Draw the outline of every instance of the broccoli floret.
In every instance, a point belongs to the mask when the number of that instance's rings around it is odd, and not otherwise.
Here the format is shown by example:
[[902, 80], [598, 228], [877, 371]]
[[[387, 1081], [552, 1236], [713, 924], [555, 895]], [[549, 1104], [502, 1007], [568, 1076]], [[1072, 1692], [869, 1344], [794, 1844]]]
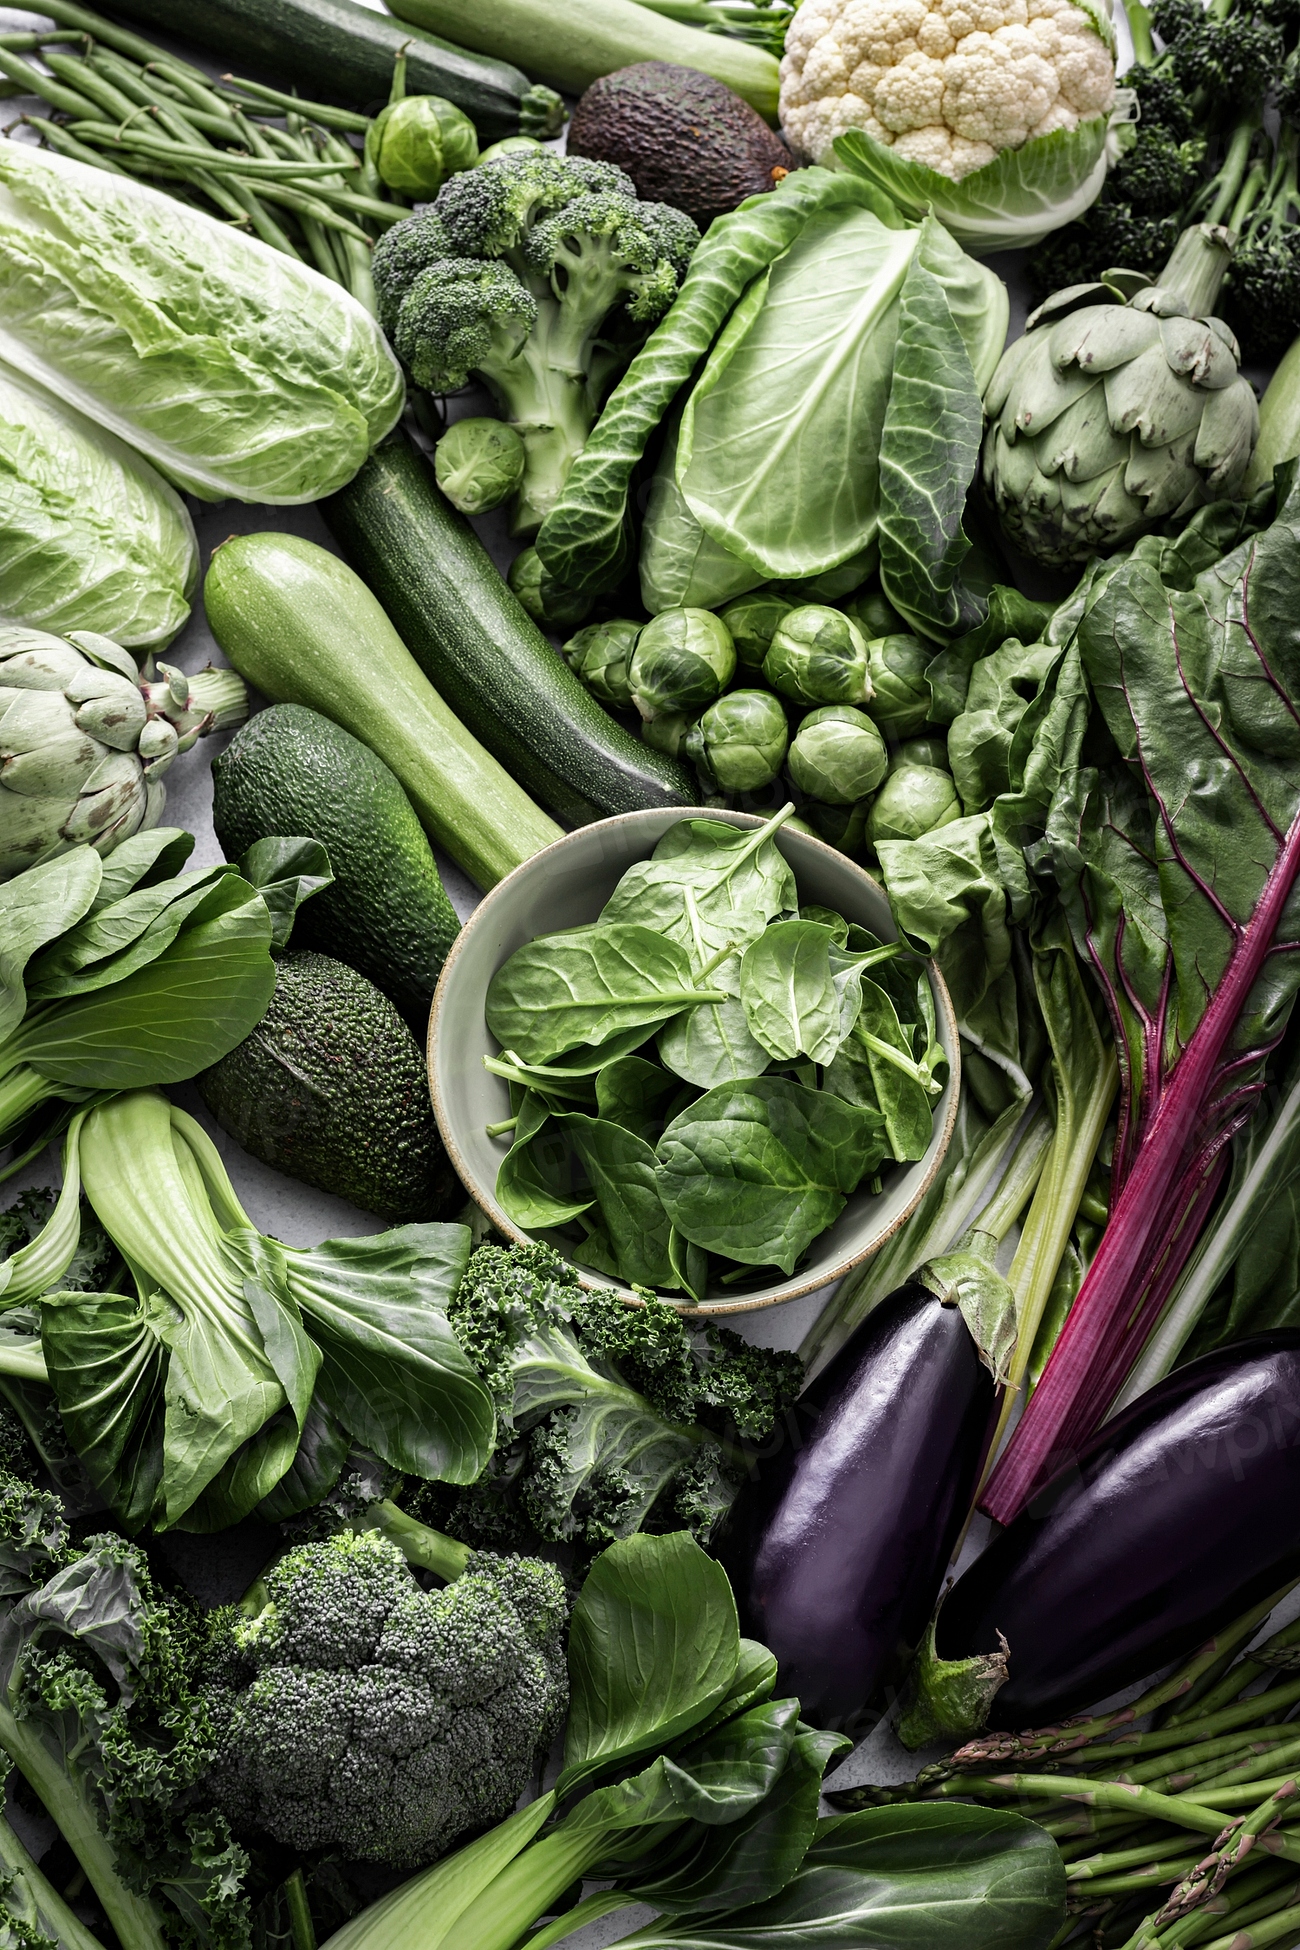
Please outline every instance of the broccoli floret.
[[1152, 24], [1168, 49], [1168, 66], [1186, 95], [1204, 87], [1218, 103], [1246, 104], [1264, 95], [1282, 67], [1286, 48], [1280, 28], [1266, 18], [1234, 13], [1222, 19], [1202, 7], [1199, 0], [1161, 0], [1152, 11]]
[[382, 321], [415, 383], [437, 393], [457, 390], [477, 373], [525, 441], [526, 469], [511, 515], [515, 534], [532, 534], [558, 496], [619, 368], [672, 302], [700, 234], [691, 219], [665, 205], [639, 202], [632, 179], [611, 164], [534, 152], [509, 156], [486, 168], [455, 173], [444, 186], [429, 211], [392, 226], [374, 248], [374, 274]]
[[1221, 311], [1255, 358], [1266, 359], [1278, 358], [1300, 333], [1300, 227], [1283, 223], [1270, 224], [1247, 236], [1238, 246], [1231, 261]]
[[292, 1550], [263, 1577], [264, 1607], [252, 1617], [230, 1609], [214, 1619], [214, 1644], [229, 1684], [210, 1786], [238, 1835], [263, 1833], [295, 1851], [328, 1850], [406, 1870], [435, 1859], [464, 1834], [505, 1818], [533, 1777], [566, 1708], [564, 1583], [557, 1569], [537, 1561], [473, 1554], [463, 1575], [439, 1591], [423, 1591], [396, 1545], [374, 1532], [345, 1532]]

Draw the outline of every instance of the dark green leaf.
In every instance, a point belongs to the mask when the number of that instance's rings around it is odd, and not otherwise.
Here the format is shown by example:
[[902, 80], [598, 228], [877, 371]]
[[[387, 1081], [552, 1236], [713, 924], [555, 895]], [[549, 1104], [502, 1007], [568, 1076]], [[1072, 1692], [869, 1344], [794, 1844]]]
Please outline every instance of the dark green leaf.
[[[98, 906], [32, 963], [28, 971], [28, 991], [33, 1001], [83, 994], [121, 980], [163, 953], [187, 924], [195, 924], [228, 906], [221, 884], [238, 876], [235, 869], [223, 863], [161, 883], [138, 887], [110, 905]], [[204, 906], [216, 893], [210, 909]]]
[[544, 1063], [580, 1045], [598, 1045], [621, 1032], [662, 1022], [696, 1000], [718, 1000], [718, 992], [695, 983], [686, 953], [680, 946], [643, 925], [599, 925], [538, 938], [515, 952], [490, 981], [486, 1003], [487, 1026], [504, 1049], [519, 1054], [527, 1063]]
[[730, 1691], [739, 1659], [740, 1642], [734, 1599], [725, 1573], [686, 1532], [662, 1536], [634, 1535], [614, 1544], [596, 1559], [573, 1610], [569, 1642], [571, 1705], [565, 1740], [564, 1769], [556, 1788], [562, 1797], [603, 1769], [658, 1749], [703, 1720]]
[[883, 1155], [880, 1120], [832, 1095], [778, 1078], [764, 1077], [717, 1087], [681, 1113], [666, 1130], [657, 1148], [661, 1196], [675, 1226], [698, 1246], [748, 1264], [780, 1266], [788, 1274], [807, 1245], [835, 1219], [863, 1177]]
[[1038, 1827], [1010, 1813], [979, 1808], [922, 1804], [869, 1810], [824, 1822], [797, 1873], [773, 1899], [704, 1923], [653, 1924], [622, 1940], [624, 1950], [689, 1950], [918, 1950], [1047, 1950], [1065, 1917], [1065, 1872], [1054, 1842]]
[[104, 869], [92, 911], [97, 911], [122, 898], [134, 888], [173, 879], [180, 875], [193, 851], [195, 843], [194, 835], [177, 828], [158, 827], [137, 833], [118, 844], [104, 862]]
[[594, 1192], [582, 1179], [572, 1138], [561, 1120], [552, 1122], [550, 1104], [535, 1090], [525, 1092], [518, 1112], [513, 1141], [498, 1170], [495, 1192], [504, 1212], [516, 1224], [531, 1231], [560, 1226], [588, 1211], [594, 1202]]
[[1036, 644], [1044, 637], [1054, 606], [1033, 601], [1014, 587], [998, 584], [991, 591], [986, 619], [955, 642], [938, 651], [925, 670], [931, 696], [930, 719], [937, 724], [949, 724], [965, 709], [971, 673], [976, 664], [1012, 637], [1024, 644]]
[[102, 867], [99, 856], [89, 846], [76, 848], [0, 886], [0, 1039], [7, 1038], [22, 1020], [27, 1005], [23, 974], [31, 958], [74, 926], [89, 912], [100, 884]]
[[602, 912], [601, 923], [636, 922], [687, 949], [693, 969], [703, 968], [729, 946], [739, 950], [758, 937], [769, 921], [797, 906], [793, 875], [773, 836], [789, 813], [788, 807], [759, 829], [745, 829], [710, 820], [682, 820], [670, 827], [648, 860], [637, 862], [625, 873]]
[[336, 1484], [352, 1445], [351, 1434], [317, 1397], [313, 1399], [304, 1424], [292, 1465], [258, 1507], [258, 1515], [268, 1522], [282, 1522], [318, 1504]]
[[325, 846], [314, 838], [268, 837], [255, 842], [239, 862], [240, 875], [260, 892], [271, 916], [273, 950], [287, 946], [298, 907], [305, 900], [333, 884], [334, 876]]
[[[683, 1012], [660, 1031], [656, 1047], [661, 1058], [675, 1076], [705, 1090], [740, 1078], [759, 1075], [769, 1067], [772, 1054], [751, 1032], [741, 994], [729, 993], [725, 1001]], [[712, 972], [710, 980], [723, 990], [740, 990], [740, 956], [733, 956]]]
[[[622, 1126], [636, 1135], [652, 1142], [662, 1125], [664, 1109], [679, 1089], [679, 1080], [658, 1065], [636, 1056], [626, 1056], [605, 1065], [596, 1076], [596, 1098], [599, 1118]], [[681, 1019], [689, 1022], [703, 1014], [704, 1010], [692, 1010]]]
[[479, 1477], [491, 1453], [496, 1428], [491, 1399], [452, 1331], [445, 1310], [464, 1273], [472, 1242], [467, 1226], [412, 1223], [369, 1238], [327, 1241], [310, 1251], [285, 1249], [287, 1284], [325, 1358], [318, 1383], [321, 1400], [354, 1435], [393, 1467], [427, 1478], [467, 1484]]
[[655, 1153], [647, 1142], [620, 1125], [574, 1113], [556, 1120], [574, 1143], [595, 1192], [608, 1238], [612, 1243], [621, 1277], [629, 1282], [654, 1287], [674, 1285], [673, 1268], [669, 1258], [669, 1222], [658, 1191]]
[[69, 1292], [44, 1296], [41, 1309], [42, 1347], [58, 1406], [72, 1444], [100, 1492], [129, 1531], [139, 1530], [152, 1518], [160, 1491], [163, 1467], [163, 1388], [167, 1357], [136, 1295]]
[[837, 985], [831, 963], [832, 929], [802, 918], [773, 924], [746, 950], [740, 968], [741, 997], [749, 1030], [771, 1058], [786, 1062], [802, 1054], [823, 1065], [830, 1063], [857, 1015], [858, 987], [854, 980]]

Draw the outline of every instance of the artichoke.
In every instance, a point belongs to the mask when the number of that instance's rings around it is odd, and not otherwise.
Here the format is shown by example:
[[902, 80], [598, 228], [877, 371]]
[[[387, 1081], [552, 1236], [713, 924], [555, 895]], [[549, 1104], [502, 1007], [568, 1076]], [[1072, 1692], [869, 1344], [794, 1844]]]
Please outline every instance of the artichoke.
[[147, 663], [141, 676], [130, 653], [105, 636], [74, 631], [65, 638], [20, 626], [0, 626], [0, 881], [84, 842], [104, 854], [133, 833], [158, 824], [166, 797], [161, 778], [178, 752], [188, 750], [201, 734], [242, 721], [247, 715], [247, 689], [234, 671], [209, 669], [191, 677], [167, 664]]
[[1167, 520], [1184, 518], [1203, 502], [1236, 494], [1251, 458], [1260, 424], [1253, 389], [1239, 373], [1240, 351], [1230, 328], [1210, 313], [1230, 257], [1233, 235], [1222, 227], [1202, 223], [1185, 231], [1155, 285], [1126, 270], [1107, 272], [1103, 282], [1069, 287], [1051, 296], [1027, 321], [1025, 335], [1006, 350], [987, 389], [983, 477], [1009, 539], [1038, 562], [1063, 567], [1080, 564], [1095, 552], [1114, 552]]

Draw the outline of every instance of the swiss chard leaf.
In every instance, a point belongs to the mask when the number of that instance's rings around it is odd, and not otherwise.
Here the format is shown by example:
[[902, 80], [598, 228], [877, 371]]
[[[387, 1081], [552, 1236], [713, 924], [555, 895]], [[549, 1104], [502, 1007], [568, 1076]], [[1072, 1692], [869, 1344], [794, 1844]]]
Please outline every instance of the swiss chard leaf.
[[1055, 1844], [1042, 1829], [1014, 1814], [979, 1808], [923, 1804], [869, 1810], [823, 1822], [798, 1871], [771, 1900], [703, 1922], [655, 1923], [621, 1940], [624, 1950], [661, 1950], [824, 1950], [1047, 1950], [1065, 1917], [1065, 1871]]
[[603, 1770], [659, 1749], [703, 1720], [730, 1691], [740, 1658], [740, 1640], [734, 1599], [725, 1573], [686, 1532], [653, 1537], [638, 1533], [612, 1545], [595, 1561], [574, 1607], [569, 1636], [570, 1714], [566, 1730], [563, 1771], [556, 1788], [562, 1798]]
[[494, 975], [487, 992], [486, 1017], [489, 1029], [503, 1048], [519, 1053], [528, 1063], [544, 1064], [579, 1045], [599, 1045], [619, 1033], [660, 1023], [696, 1001], [720, 1000], [720, 991], [695, 982], [686, 952], [677, 943], [641, 924], [609, 924], [602, 916], [602, 924], [539, 938], [517, 950]]
[[450, 1326], [445, 1309], [464, 1275], [472, 1242], [467, 1226], [414, 1223], [368, 1238], [326, 1241], [312, 1250], [285, 1250], [286, 1283], [324, 1357], [318, 1387], [322, 1402], [353, 1434], [391, 1466], [424, 1477], [464, 1484], [478, 1479], [491, 1453], [496, 1429], [491, 1399]]
[[789, 1274], [803, 1250], [840, 1214], [850, 1194], [884, 1154], [882, 1119], [832, 1096], [777, 1077], [762, 1077], [714, 1088], [680, 1114], [666, 1130], [657, 1147], [660, 1193], [675, 1227], [698, 1246], [750, 1265], [776, 1265]]

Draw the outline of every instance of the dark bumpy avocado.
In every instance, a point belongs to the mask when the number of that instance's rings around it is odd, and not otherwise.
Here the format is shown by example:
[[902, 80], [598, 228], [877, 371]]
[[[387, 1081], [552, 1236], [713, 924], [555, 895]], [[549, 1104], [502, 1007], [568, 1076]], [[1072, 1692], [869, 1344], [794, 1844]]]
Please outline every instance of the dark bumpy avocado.
[[363, 975], [331, 957], [304, 951], [279, 960], [273, 998], [261, 1023], [243, 1043], [196, 1079], [202, 1097], [221, 1125], [258, 1159], [291, 1176], [398, 1223], [442, 1218], [464, 1199], [441, 1146], [431, 1108], [423, 1061], [412, 1035], [390, 1001]]
[[642, 62], [620, 69], [592, 84], [579, 99], [569, 127], [568, 153], [617, 164], [631, 176], [641, 199], [666, 202], [690, 214], [702, 228], [755, 193], [770, 190], [793, 165], [789, 152], [754, 109], [723, 83], [694, 69], [670, 63]]
[[396, 776], [366, 745], [316, 711], [286, 703], [254, 714], [214, 763], [214, 828], [227, 858], [239, 858], [258, 838], [309, 834], [327, 846], [335, 883], [303, 906], [294, 922], [293, 947], [324, 949], [367, 975], [395, 1004], [422, 1038], [438, 974], [459, 927], [425, 834]]

